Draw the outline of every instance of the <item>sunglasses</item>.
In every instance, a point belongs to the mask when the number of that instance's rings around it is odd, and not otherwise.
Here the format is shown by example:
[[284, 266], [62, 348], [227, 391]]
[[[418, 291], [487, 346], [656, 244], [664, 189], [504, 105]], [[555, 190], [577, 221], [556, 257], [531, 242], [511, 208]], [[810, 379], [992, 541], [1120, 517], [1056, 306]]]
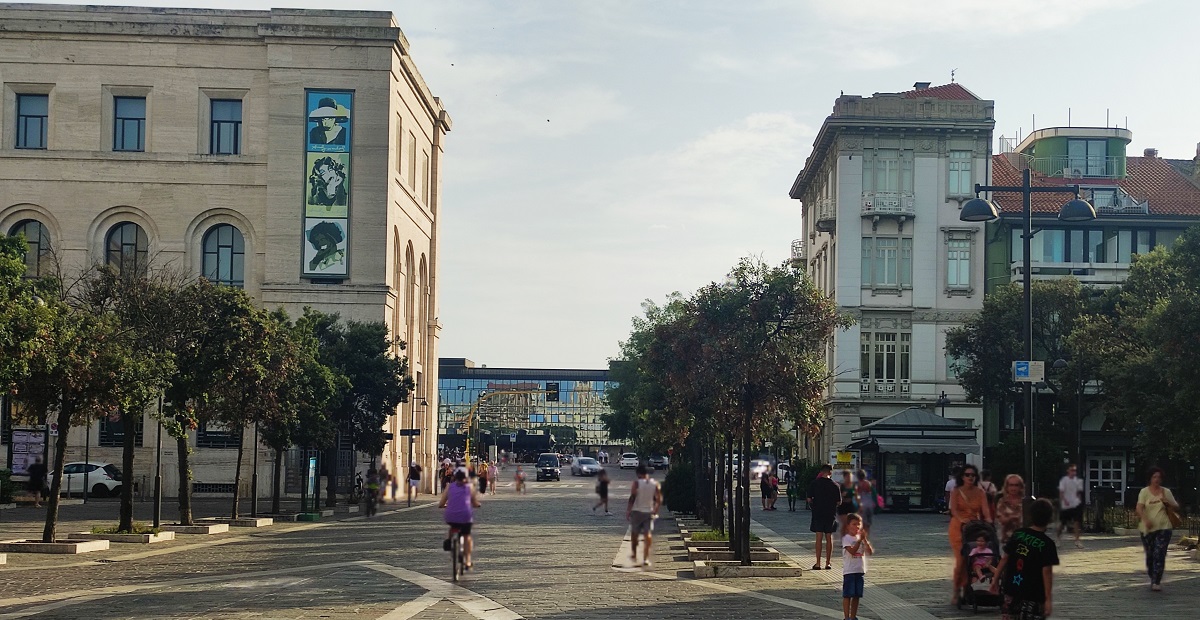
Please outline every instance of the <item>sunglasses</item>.
[[977, 477], [977, 475], [972, 473], [964, 473], [963, 476], [965, 478], [972, 478], [972, 479]]

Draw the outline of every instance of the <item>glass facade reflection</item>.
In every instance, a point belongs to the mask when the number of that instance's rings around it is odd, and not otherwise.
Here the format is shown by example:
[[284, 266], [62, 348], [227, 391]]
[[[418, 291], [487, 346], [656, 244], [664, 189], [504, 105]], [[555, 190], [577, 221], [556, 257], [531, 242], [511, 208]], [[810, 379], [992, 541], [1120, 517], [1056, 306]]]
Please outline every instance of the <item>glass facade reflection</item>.
[[608, 381], [608, 370], [532, 369], [475, 367], [472, 361], [462, 358], [442, 358], [439, 363], [439, 388], [438, 411], [439, 435], [460, 435], [466, 432], [467, 420], [474, 408], [477, 429], [501, 436], [513, 433], [545, 431], [553, 434], [559, 446], [577, 447], [584, 449], [612, 445], [600, 416], [609, 410], [605, 400], [606, 390], [614, 384]]

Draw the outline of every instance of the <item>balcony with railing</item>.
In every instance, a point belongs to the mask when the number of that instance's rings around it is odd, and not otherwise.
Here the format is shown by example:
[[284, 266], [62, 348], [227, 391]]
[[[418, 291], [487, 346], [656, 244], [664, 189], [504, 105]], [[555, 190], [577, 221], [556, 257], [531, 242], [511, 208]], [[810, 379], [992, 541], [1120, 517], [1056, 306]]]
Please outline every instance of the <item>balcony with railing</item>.
[[1126, 177], [1126, 158], [1122, 156], [1090, 156], [1082, 157], [1060, 156], [1037, 157], [1021, 154], [1019, 168], [1028, 169], [1037, 174], [1049, 177], [1060, 177], [1066, 179], [1103, 178], [1110, 179], [1117, 179]]
[[1149, 211], [1148, 206], [1148, 201], [1139, 201], [1119, 188], [1113, 190], [1107, 189], [1082, 189], [1081, 192], [1095, 207], [1098, 215], [1104, 216], [1123, 215], [1147, 215]]
[[835, 230], [837, 210], [836, 200], [831, 198], [818, 198], [812, 206], [815, 229], [821, 232], [831, 232]]
[[862, 217], [872, 217], [882, 215], [894, 215], [905, 216], [910, 218], [915, 216], [915, 201], [912, 193], [899, 192], [867, 191], [862, 193]]
[[805, 257], [805, 243], [803, 239], [796, 239], [791, 242], [791, 262], [799, 264], [803, 264]]
[[[1047, 280], [1058, 279], [1070, 276], [1087, 285], [1099, 288], [1106, 288], [1121, 284], [1127, 279], [1130, 263], [1060, 262], [1032, 262], [1030, 268], [1031, 278], [1037, 280]], [[1023, 281], [1023, 262], [1018, 260], [1010, 264], [1010, 282], [1019, 283]]]

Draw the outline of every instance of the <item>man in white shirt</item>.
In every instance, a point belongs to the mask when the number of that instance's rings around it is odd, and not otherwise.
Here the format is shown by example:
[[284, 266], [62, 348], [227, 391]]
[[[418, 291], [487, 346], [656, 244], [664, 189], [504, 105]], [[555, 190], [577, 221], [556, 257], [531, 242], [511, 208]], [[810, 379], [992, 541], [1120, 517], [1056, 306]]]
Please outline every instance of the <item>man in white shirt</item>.
[[1083, 506], [1082, 501], [1084, 486], [1082, 479], [1077, 477], [1077, 467], [1073, 463], [1068, 465], [1066, 474], [1060, 481], [1058, 487], [1060, 503], [1060, 522], [1056, 538], [1060, 538], [1063, 531], [1068, 523], [1072, 524], [1074, 535], [1074, 543], [1076, 548], [1083, 548], [1080, 538]]
[[636, 471], [638, 476], [633, 485], [627, 509], [627, 519], [630, 523], [631, 531], [631, 558], [637, 563], [637, 551], [639, 536], [644, 536], [644, 546], [642, 566], [647, 567], [651, 566], [650, 554], [652, 539], [653, 520], [657, 517], [662, 501], [661, 489], [658, 483], [649, 477], [649, 471], [644, 463], [638, 465]]

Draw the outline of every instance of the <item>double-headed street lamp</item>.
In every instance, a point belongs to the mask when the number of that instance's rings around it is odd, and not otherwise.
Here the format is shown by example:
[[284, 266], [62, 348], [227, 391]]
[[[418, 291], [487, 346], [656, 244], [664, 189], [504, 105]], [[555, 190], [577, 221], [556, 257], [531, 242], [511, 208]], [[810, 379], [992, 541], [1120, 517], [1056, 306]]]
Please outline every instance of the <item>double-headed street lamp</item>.
[[[1057, 217], [1060, 221], [1073, 223], [1090, 221], [1096, 218], [1096, 212], [1093, 206], [1079, 197], [1079, 186], [1032, 186], [1030, 169], [1023, 169], [1021, 186], [1005, 186], [975, 185], [976, 198], [968, 201], [961, 208], [959, 220], [969, 222], [987, 222], [999, 219], [1001, 211], [995, 203], [977, 196], [983, 192], [1013, 192], [1022, 194], [1023, 203], [1022, 232], [1023, 248], [1023, 336], [1025, 361], [1033, 361], [1031, 278], [1031, 240], [1036, 231], [1032, 230], [1032, 193], [1071, 193], [1075, 197], [1061, 207]], [[1026, 380], [1023, 384], [1025, 462], [1030, 492], [1035, 494], [1032, 424], [1033, 408], [1031, 383]]]

